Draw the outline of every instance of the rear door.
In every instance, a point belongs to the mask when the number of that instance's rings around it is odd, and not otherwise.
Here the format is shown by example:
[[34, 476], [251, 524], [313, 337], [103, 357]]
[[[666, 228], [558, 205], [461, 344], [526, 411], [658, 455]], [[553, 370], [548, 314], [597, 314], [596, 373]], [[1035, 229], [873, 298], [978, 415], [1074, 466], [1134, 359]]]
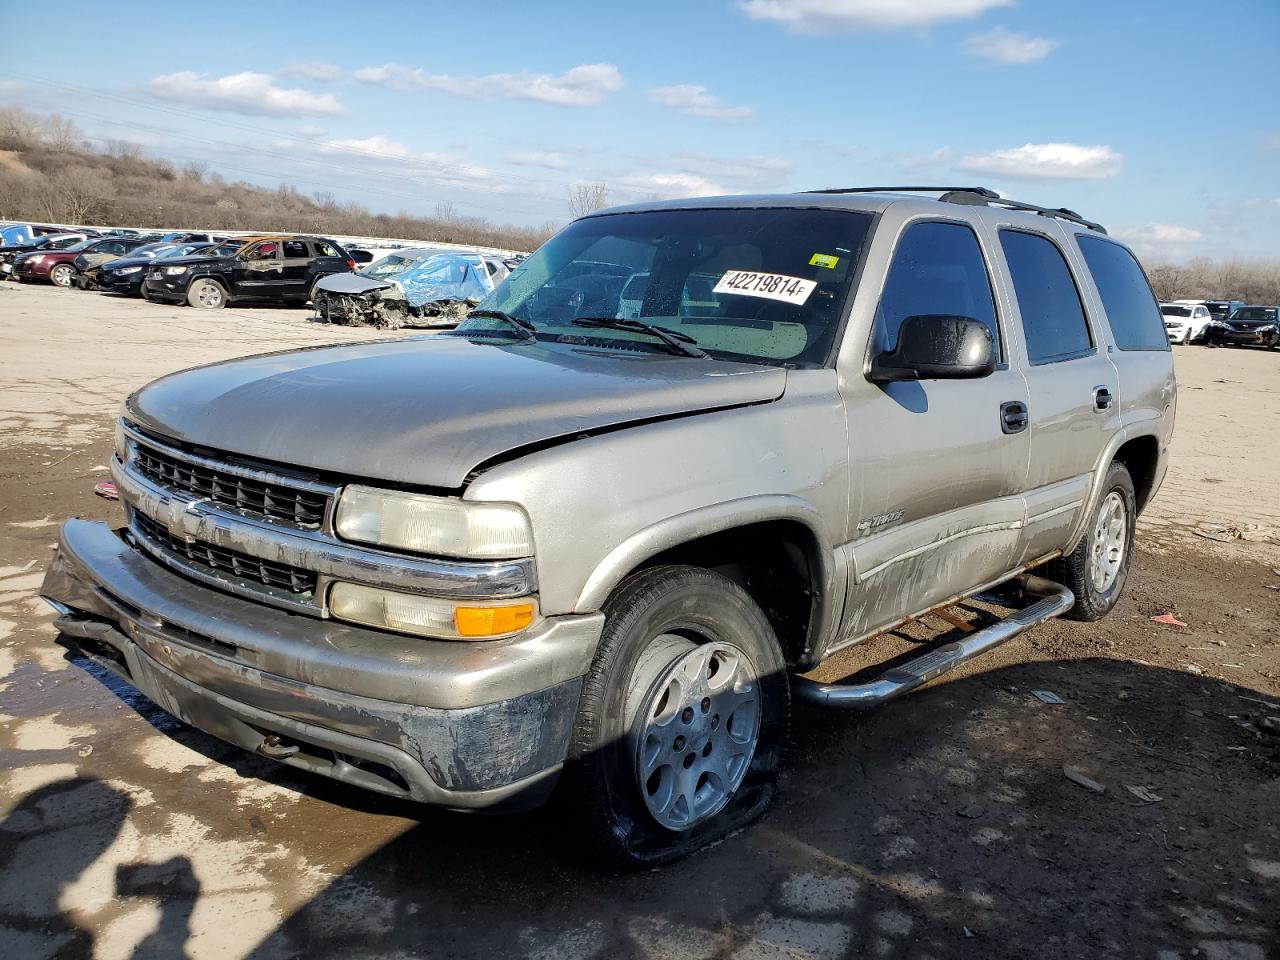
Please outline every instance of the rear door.
[[313, 258], [310, 268], [308, 289], [308, 296], [315, 281], [323, 277], [336, 273], [349, 272], [351, 268], [349, 258], [343, 250], [330, 241], [320, 238], [313, 238], [309, 242], [313, 251]]
[[305, 299], [309, 294], [312, 277], [313, 253], [304, 239], [290, 239], [282, 242], [282, 268], [279, 296], [290, 299]]
[[1021, 332], [1019, 364], [1023, 367], [1028, 385], [1028, 429], [1030, 445], [1026, 490], [1026, 511], [1019, 564], [1029, 563], [1065, 546], [1087, 505], [1093, 473], [1107, 438], [1118, 429], [1120, 404], [1117, 370], [1107, 354], [1110, 349], [1105, 323], [1090, 321], [1079, 281], [1066, 251], [1066, 234], [1048, 221], [1042, 229], [1005, 223], [996, 227], [997, 247], [1007, 266], [1004, 296]]

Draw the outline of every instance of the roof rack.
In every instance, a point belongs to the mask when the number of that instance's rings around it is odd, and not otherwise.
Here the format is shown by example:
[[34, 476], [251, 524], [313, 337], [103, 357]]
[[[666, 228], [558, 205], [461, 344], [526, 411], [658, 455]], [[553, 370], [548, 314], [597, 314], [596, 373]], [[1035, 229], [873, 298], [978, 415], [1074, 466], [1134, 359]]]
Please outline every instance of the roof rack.
[[938, 199], [943, 202], [967, 205], [992, 205], [1015, 210], [1035, 213], [1039, 215], [1068, 221], [1105, 235], [1108, 231], [1100, 224], [1086, 219], [1076, 212], [1066, 208], [1050, 208], [1002, 197], [991, 189], [978, 186], [883, 186], [879, 187], [863, 187], [833, 188], [805, 191], [816, 194], [835, 194], [907, 192], [919, 192], [940, 193]]

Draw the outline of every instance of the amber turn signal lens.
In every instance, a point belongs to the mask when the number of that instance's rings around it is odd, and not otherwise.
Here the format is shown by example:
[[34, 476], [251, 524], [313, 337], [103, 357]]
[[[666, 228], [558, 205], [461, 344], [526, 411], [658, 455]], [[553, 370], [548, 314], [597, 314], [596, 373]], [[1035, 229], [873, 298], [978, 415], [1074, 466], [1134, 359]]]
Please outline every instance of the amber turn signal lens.
[[535, 614], [535, 605], [532, 601], [513, 605], [477, 607], [458, 606], [455, 610], [454, 618], [456, 630], [459, 636], [473, 638], [502, 636], [512, 634], [524, 629], [533, 622]]

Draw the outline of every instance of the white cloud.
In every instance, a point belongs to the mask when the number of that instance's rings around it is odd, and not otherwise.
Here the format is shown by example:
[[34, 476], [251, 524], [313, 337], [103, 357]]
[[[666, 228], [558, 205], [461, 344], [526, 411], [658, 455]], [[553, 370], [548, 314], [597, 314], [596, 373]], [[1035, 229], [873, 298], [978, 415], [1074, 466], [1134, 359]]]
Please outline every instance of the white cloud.
[[1191, 256], [1199, 251], [1203, 237], [1201, 230], [1176, 224], [1151, 223], [1141, 227], [1125, 229], [1116, 232], [1117, 237], [1129, 244], [1140, 258], [1169, 259], [1180, 260]]
[[353, 71], [352, 76], [358, 81], [406, 90], [419, 89], [433, 90], [473, 99], [508, 99], [529, 100], [562, 106], [582, 107], [599, 104], [609, 95], [623, 88], [624, 82], [618, 68], [612, 64], [601, 63], [576, 66], [559, 75], [528, 73], [498, 73], [480, 76], [463, 76], [428, 73], [420, 68], [412, 69], [395, 64], [363, 68]]
[[738, 0], [739, 7], [749, 18], [783, 24], [790, 32], [812, 34], [871, 28], [924, 27], [940, 21], [974, 18], [993, 8], [1011, 5], [1014, 0]]
[[1001, 64], [1026, 64], [1044, 59], [1058, 46], [1057, 42], [1044, 38], [1013, 32], [1000, 27], [987, 32], [971, 36], [964, 41], [964, 46], [970, 54]]
[[711, 184], [711, 177], [742, 189], [763, 190], [781, 187], [791, 177], [793, 162], [786, 159], [756, 156], [731, 159], [694, 152], [684, 152], [672, 156], [669, 162], [684, 172], [702, 176]]
[[615, 192], [630, 198], [648, 198], [669, 199], [720, 195], [729, 192], [720, 184], [700, 175], [678, 172], [650, 172], [630, 174], [610, 180], [609, 185]]
[[392, 172], [401, 176], [419, 178], [433, 183], [472, 188], [483, 185], [487, 190], [502, 191], [508, 187], [489, 170], [452, 154], [428, 151], [417, 151], [380, 133], [364, 138], [333, 138], [315, 142], [281, 141], [273, 146], [295, 150], [303, 150], [317, 157], [330, 157], [341, 160], [359, 160], [360, 164], [380, 173]]
[[212, 79], [187, 70], [176, 73], [158, 76], [147, 82], [147, 89], [159, 98], [205, 108], [247, 114], [282, 116], [340, 116], [349, 113], [333, 94], [317, 94], [304, 90], [278, 87], [271, 75], [247, 71]]
[[0, 96], [5, 96], [22, 92], [26, 90], [27, 84], [18, 80], [4, 80], [0, 82]]
[[515, 165], [540, 167], [555, 170], [567, 169], [569, 163], [562, 154], [552, 151], [527, 151], [514, 153], [506, 156], [506, 162]]
[[754, 115], [752, 108], [744, 106], [731, 107], [721, 104], [718, 98], [704, 86], [691, 84], [656, 87], [648, 91], [649, 99], [677, 112], [705, 118], [728, 121], [742, 121], [751, 119]]
[[1085, 146], [1068, 143], [1028, 144], [1018, 147], [964, 156], [955, 164], [955, 169], [967, 173], [1025, 179], [1102, 179], [1120, 174], [1123, 164], [1123, 156], [1105, 145]]
[[341, 74], [341, 70], [338, 66], [323, 62], [306, 60], [308, 61], [292, 61], [281, 69], [280, 73], [290, 76], [295, 76], [314, 81], [323, 81], [334, 80]]

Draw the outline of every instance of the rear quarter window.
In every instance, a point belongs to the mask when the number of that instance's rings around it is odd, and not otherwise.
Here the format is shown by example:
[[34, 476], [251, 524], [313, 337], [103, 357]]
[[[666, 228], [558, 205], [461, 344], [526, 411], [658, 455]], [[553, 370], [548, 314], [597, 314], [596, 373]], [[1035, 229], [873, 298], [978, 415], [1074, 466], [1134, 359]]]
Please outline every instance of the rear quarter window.
[[1158, 302], [1140, 265], [1127, 249], [1113, 242], [1092, 236], [1077, 234], [1077, 242], [1100, 295], [1116, 345], [1120, 350], [1170, 350]]

